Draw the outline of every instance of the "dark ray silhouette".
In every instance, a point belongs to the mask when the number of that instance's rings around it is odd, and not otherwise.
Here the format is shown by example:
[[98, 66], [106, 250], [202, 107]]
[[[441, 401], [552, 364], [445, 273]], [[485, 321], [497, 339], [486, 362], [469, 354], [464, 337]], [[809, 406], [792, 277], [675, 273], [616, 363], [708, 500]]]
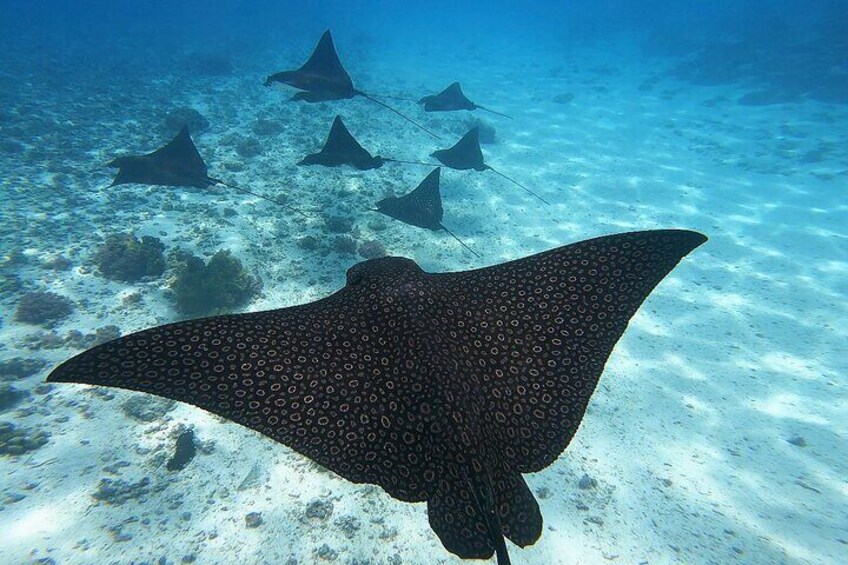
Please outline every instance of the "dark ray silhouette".
[[444, 215], [440, 191], [440, 168], [437, 167], [411, 192], [401, 197], [388, 197], [377, 202], [375, 210], [407, 224], [435, 231], [443, 230], [479, 259], [480, 256], [459, 238], [441, 223]]
[[438, 135], [375, 97], [354, 87], [350, 76], [341, 64], [333, 42], [330, 30], [326, 30], [306, 63], [298, 69], [278, 72], [267, 77], [264, 85], [269, 86], [276, 82], [285, 84], [302, 91], [293, 96], [293, 100], [309, 102], [317, 102], [347, 99], [359, 95], [387, 109], [434, 137], [440, 139]]
[[124, 156], [113, 159], [107, 166], [118, 168], [118, 173], [110, 186], [132, 183], [175, 187], [186, 186], [198, 188], [204, 188], [215, 185], [222, 185], [238, 192], [266, 200], [307, 218], [305, 213], [275, 199], [224, 182], [207, 176], [207, 167], [192, 140], [187, 126], [183, 126], [179, 133], [166, 145], [151, 153], [135, 156]]
[[518, 182], [493, 168], [485, 163], [479, 141], [479, 128], [475, 127], [470, 130], [451, 148], [435, 151], [430, 155], [449, 168], [460, 170], [466, 170], [473, 169], [479, 171], [490, 170], [505, 179], [513, 183], [544, 203], [550, 205], [548, 201]]
[[471, 111], [478, 109], [500, 116], [511, 119], [511, 116], [504, 114], [476, 104], [466, 97], [462, 90], [459, 82], [455, 82], [437, 94], [426, 96], [420, 99], [419, 103], [423, 105], [425, 111], [430, 112], [435, 112], [465, 110]]
[[[366, 261], [348, 269], [346, 286], [327, 298], [303, 305], [262, 312], [211, 317], [155, 327], [97, 346], [61, 364], [47, 377], [49, 382], [73, 382], [135, 390], [189, 403], [254, 430], [288, 446], [352, 482], [376, 484], [401, 501], [426, 501], [430, 525], [448, 550], [463, 558], [490, 558], [495, 552], [499, 565], [509, 563], [504, 536], [520, 547], [533, 544], [543, 532], [540, 509], [521, 474], [539, 472], [557, 459], [577, 431], [610, 354], [636, 311], [652, 290], [687, 254], [707, 240], [702, 234], [682, 230], [660, 230], [609, 235], [490, 267], [453, 273], [426, 273], [410, 259], [391, 257]], [[264, 455], [243, 452], [246, 461]]]
[[366, 150], [359, 143], [352, 135], [342, 121], [341, 117], [337, 115], [334, 120], [327, 138], [320, 152], [307, 155], [297, 164], [302, 165], [321, 165], [331, 167], [335, 167], [343, 165], [348, 165], [361, 170], [367, 170], [381, 167], [387, 160], [379, 156], [373, 156]]
[[319, 153], [309, 154], [297, 164], [302, 165], [320, 165], [330, 167], [335, 167], [346, 165], [362, 170], [377, 169], [387, 162], [432, 166], [432, 164], [412, 161], [401, 160], [372, 155], [355, 139], [342, 121], [341, 117], [337, 115], [334, 120], [324, 145]]

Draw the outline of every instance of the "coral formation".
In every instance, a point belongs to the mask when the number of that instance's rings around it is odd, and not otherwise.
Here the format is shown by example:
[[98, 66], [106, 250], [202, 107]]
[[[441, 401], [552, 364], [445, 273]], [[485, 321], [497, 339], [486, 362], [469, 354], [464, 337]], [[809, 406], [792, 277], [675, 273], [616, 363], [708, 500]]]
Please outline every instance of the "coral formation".
[[206, 263], [199, 257], [183, 252], [175, 254], [177, 260], [176, 275], [170, 286], [177, 309], [184, 314], [198, 315], [230, 310], [248, 302], [261, 289], [261, 281], [247, 272], [239, 259], [235, 257], [227, 250], [220, 250]]
[[208, 129], [210, 125], [207, 119], [195, 109], [187, 107], [183, 107], [169, 111], [164, 118], [160, 128], [163, 133], [169, 135], [173, 135], [187, 125], [192, 134], [198, 134]]
[[351, 233], [353, 230], [353, 220], [347, 217], [335, 216], [330, 216], [325, 218], [325, 227], [328, 232], [333, 233]]
[[74, 305], [67, 297], [51, 292], [44, 292], [38, 291], [25, 294], [19, 301], [15, 315], [15, 320], [19, 322], [49, 326], [69, 316], [74, 311]]
[[0, 361], [0, 381], [12, 381], [22, 379], [30, 376], [38, 372], [46, 365], [45, 361], [39, 358], [33, 358], [15, 357], [7, 360]]
[[48, 270], [59, 271], [67, 271], [73, 266], [73, 262], [69, 259], [61, 255], [57, 255], [49, 259], [42, 263], [41, 267]]
[[377, 240], [366, 240], [359, 245], [358, 251], [359, 255], [365, 259], [372, 259], [384, 257], [388, 254], [387, 253], [383, 245]]
[[24, 399], [31, 395], [31, 394], [27, 391], [20, 390], [7, 383], [0, 383], [0, 412], [4, 412], [16, 406]]
[[252, 137], [241, 137], [236, 144], [235, 148], [238, 155], [243, 158], [251, 158], [260, 155], [262, 152], [262, 147], [259, 141]]
[[357, 245], [356, 240], [348, 236], [336, 236], [333, 241], [332, 246], [335, 251], [340, 254], [355, 254], [357, 251]]
[[315, 251], [320, 248], [320, 243], [316, 236], [309, 235], [298, 238], [295, 242], [298, 247], [307, 251]]
[[177, 402], [167, 399], [154, 398], [146, 396], [133, 396], [121, 404], [121, 409], [127, 416], [142, 422], [148, 423], [164, 417], [167, 413], [175, 408]]
[[284, 126], [280, 121], [260, 118], [252, 126], [253, 133], [260, 136], [274, 136], [284, 132]]
[[0, 455], [19, 455], [40, 448], [48, 442], [50, 434], [40, 430], [33, 430], [29, 428], [18, 427], [14, 424], [10, 422], [0, 422]]
[[108, 237], [94, 255], [93, 260], [104, 277], [113, 280], [132, 283], [148, 276], [159, 276], [164, 272], [166, 264], [163, 252], [166, 246], [157, 238], [145, 235], [139, 240], [132, 234], [113, 234]]
[[149, 477], [145, 477], [136, 482], [131, 482], [121, 479], [115, 479], [105, 478], [101, 479], [95, 492], [92, 496], [96, 499], [111, 505], [121, 505], [131, 500], [136, 500], [143, 499], [151, 492], [151, 481]]

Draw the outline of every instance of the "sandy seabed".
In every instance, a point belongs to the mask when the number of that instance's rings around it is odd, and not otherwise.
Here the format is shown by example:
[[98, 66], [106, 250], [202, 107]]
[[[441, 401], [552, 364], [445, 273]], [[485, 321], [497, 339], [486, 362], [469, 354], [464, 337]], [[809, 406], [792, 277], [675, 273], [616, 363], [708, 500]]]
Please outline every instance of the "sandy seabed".
[[[30, 394], [0, 417], [23, 428], [51, 433], [46, 445], [19, 456], [0, 456], [0, 563], [113, 563], [461, 563], [444, 549], [428, 525], [425, 505], [396, 502], [377, 487], [351, 484], [267, 438], [183, 404], [142, 423], [122, 407], [138, 394], [71, 385], [42, 386], [49, 369], [80, 350], [53, 343], [74, 329], [85, 334], [112, 323], [126, 333], [180, 318], [167, 297], [167, 276], [130, 285], [105, 280], [89, 259], [108, 233], [131, 230], [202, 255], [227, 247], [264, 281], [263, 293], [246, 307], [252, 311], [310, 302], [343, 286], [345, 270], [362, 258], [336, 251], [335, 237], [379, 241], [390, 254], [412, 257], [429, 272], [482, 267], [602, 234], [641, 229], [686, 228], [706, 233], [711, 240], [684, 260], [649, 297], [616, 347], [576, 437], [554, 465], [526, 478], [546, 521], [541, 539], [528, 549], [510, 548], [515, 564], [579, 563], [838, 563], [848, 552], [848, 392], [846, 382], [848, 298], [847, 107], [813, 101], [759, 106], [739, 105], [744, 89], [732, 86], [696, 87], [668, 77], [666, 61], [632, 63], [610, 52], [572, 54], [561, 62], [541, 53], [528, 67], [518, 54], [468, 62], [471, 73], [423, 59], [376, 90], [413, 99], [460, 79], [468, 96], [515, 119], [471, 113], [425, 114], [409, 101], [394, 104], [450, 141], [438, 142], [362, 98], [307, 106], [286, 101], [290, 93], [262, 87], [259, 74], [207, 79], [175, 75], [143, 88], [107, 89], [50, 90], [50, 85], [19, 84], [19, 107], [5, 110], [4, 119], [26, 135], [23, 152], [0, 153], [4, 192], [2, 245], [27, 289], [56, 291], [75, 302], [75, 312], [50, 330], [14, 321], [18, 292], [3, 292], [0, 358], [41, 358], [45, 367], [11, 384]], [[497, 142], [482, 148], [489, 164], [530, 187], [553, 204], [546, 206], [492, 173], [442, 171], [445, 224], [483, 256], [475, 258], [444, 233], [419, 230], [367, 211], [378, 198], [412, 190], [430, 169], [389, 164], [376, 171], [296, 167], [295, 161], [319, 148], [336, 113], [371, 153], [417, 161], [458, 139], [474, 116], [496, 127]], [[194, 139], [213, 176], [287, 201], [312, 215], [308, 221], [258, 199], [229, 192], [134, 186], [109, 187], [111, 170], [99, 167], [117, 152], [147, 153], [174, 134], [157, 129], [163, 113], [183, 105], [197, 109], [212, 125]], [[178, 431], [192, 426], [202, 448], [184, 472], [164, 470]], [[95, 499], [104, 478], [132, 487], [121, 504]], [[245, 136], [258, 139], [262, 153], [245, 160], [235, 149]], [[346, 234], [327, 233], [325, 218], [349, 217], [354, 225]], [[253, 129], [259, 118], [283, 125], [277, 134], [257, 135]], [[368, 76], [392, 76], [391, 61], [370, 61]], [[41, 265], [58, 254], [71, 260], [71, 269], [56, 272]], [[261, 512], [260, 527], [247, 528], [245, 515]], [[319, 241], [315, 250], [296, 243], [306, 235]], [[349, 69], [354, 77], [366, 72], [355, 63]]]

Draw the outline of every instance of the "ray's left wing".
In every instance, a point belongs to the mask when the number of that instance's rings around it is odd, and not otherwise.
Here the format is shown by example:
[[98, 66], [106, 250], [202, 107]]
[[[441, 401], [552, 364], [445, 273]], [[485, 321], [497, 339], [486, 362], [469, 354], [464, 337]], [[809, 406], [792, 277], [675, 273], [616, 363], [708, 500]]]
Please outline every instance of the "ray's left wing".
[[191, 404], [257, 431], [292, 448], [351, 481], [377, 484], [400, 500], [419, 501], [428, 498], [434, 483], [428, 422], [419, 416], [439, 393], [432, 384], [415, 376], [427, 372], [429, 354], [412, 344], [422, 342], [420, 322], [404, 300], [391, 300], [393, 289], [420, 271], [412, 261], [389, 258], [360, 264], [349, 270], [347, 287], [328, 297], [310, 304], [256, 313], [219, 316], [170, 324], [134, 333], [86, 351], [58, 366], [47, 379], [51, 382], [72, 382], [135, 390]]

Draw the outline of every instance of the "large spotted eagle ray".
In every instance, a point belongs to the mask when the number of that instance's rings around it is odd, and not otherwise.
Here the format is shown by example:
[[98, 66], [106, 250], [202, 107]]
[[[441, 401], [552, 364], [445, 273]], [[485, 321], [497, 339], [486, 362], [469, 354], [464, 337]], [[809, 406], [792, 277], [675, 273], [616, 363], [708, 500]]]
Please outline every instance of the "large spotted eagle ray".
[[543, 517], [521, 474], [541, 471], [555, 460], [574, 436], [609, 355], [640, 304], [684, 256], [707, 240], [699, 233], [681, 230], [656, 230], [604, 236], [487, 268], [453, 273], [426, 273], [412, 260], [395, 257], [369, 260], [348, 269], [346, 287], [317, 302], [276, 310], [192, 320], [152, 328], [103, 344], [66, 361], [52, 372], [47, 380], [120, 387], [187, 402], [255, 430], [290, 447], [353, 482], [378, 484], [394, 498], [411, 502], [426, 501], [430, 525], [448, 550], [463, 558], [489, 558], [495, 552], [499, 565], [510, 563], [504, 536], [520, 547], [535, 543], [541, 534]]

